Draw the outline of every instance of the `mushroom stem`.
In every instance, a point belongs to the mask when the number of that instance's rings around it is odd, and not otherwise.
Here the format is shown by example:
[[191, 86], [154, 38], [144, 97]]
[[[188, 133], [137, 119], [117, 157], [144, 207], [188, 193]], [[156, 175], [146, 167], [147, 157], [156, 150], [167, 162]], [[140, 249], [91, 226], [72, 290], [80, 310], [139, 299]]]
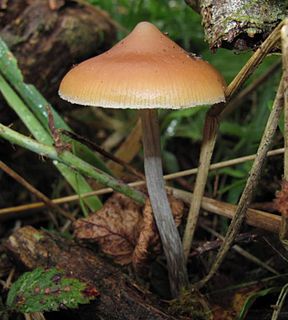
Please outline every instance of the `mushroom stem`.
[[159, 126], [157, 110], [153, 109], [142, 109], [140, 113], [142, 124], [142, 134], [144, 153], [144, 164], [146, 180], [148, 192], [156, 223], [161, 239], [164, 251], [167, 261], [167, 265], [170, 283], [171, 294], [175, 297], [179, 296], [180, 291], [188, 287], [188, 277], [181, 240], [176, 226], [174, 221], [173, 216], [165, 189], [163, 174], [161, 155]]

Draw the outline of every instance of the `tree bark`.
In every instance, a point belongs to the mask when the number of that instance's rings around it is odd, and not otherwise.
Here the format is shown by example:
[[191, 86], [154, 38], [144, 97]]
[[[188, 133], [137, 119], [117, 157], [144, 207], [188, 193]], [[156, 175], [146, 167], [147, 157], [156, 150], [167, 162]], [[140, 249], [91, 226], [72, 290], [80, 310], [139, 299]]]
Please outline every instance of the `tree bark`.
[[[93, 320], [103, 319], [116, 320], [135, 319], [166, 320], [175, 318], [164, 313], [153, 303], [152, 296], [143, 291], [117, 269], [98, 257], [91, 251], [78, 245], [74, 242], [43, 231], [38, 231], [30, 226], [19, 229], [10, 236], [5, 246], [9, 256], [13, 258], [17, 265], [21, 265], [30, 270], [39, 267], [57, 267], [76, 277], [84, 280], [94, 285], [100, 293], [100, 301], [90, 305], [89, 311], [82, 312], [82, 307], [77, 312], [76, 319], [82, 320], [86, 319]], [[70, 320], [72, 320], [70, 313]]]
[[261, 44], [265, 38], [269, 35], [274, 27], [287, 16], [288, 8], [287, 1], [267, 0], [186, 0], [186, 3], [196, 11], [200, 13], [202, 17], [202, 22], [204, 29], [206, 41], [208, 42], [211, 49], [215, 49], [223, 47], [240, 51], [244, 51], [250, 48], [254, 48]]

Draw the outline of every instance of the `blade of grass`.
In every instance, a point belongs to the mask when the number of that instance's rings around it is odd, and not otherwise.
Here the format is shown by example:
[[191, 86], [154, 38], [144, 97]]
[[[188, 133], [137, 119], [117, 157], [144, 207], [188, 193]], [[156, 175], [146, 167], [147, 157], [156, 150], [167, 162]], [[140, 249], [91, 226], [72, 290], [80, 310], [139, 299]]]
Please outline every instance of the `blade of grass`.
[[287, 284], [283, 286], [281, 291], [278, 297], [273, 314], [272, 315], [271, 320], [277, 320], [279, 317], [282, 309], [284, 305], [285, 300], [288, 293], [288, 284]]
[[[25, 103], [30, 110], [46, 130], [48, 130], [48, 116], [46, 108], [49, 104], [49, 107], [52, 112], [56, 128], [72, 131], [71, 129], [60, 116], [34, 86], [26, 84], [20, 71], [17, 64], [17, 61], [3, 40], [0, 39], [0, 72], [15, 90]], [[112, 173], [106, 166], [103, 161], [96, 156], [94, 152], [90, 150], [87, 146], [75, 141], [74, 144], [76, 155], [100, 169], [110, 174]]]
[[[4, 97], [11, 108], [16, 112], [19, 117], [37, 140], [42, 143], [53, 146], [53, 140], [49, 133], [44, 129], [40, 122], [36, 119], [34, 115], [17, 95], [14, 91], [0, 74], [0, 91]], [[79, 173], [75, 172], [66, 166], [61, 163], [54, 164], [57, 168], [77, 193], [82, 194], [83, 192], [87, 192], [92, 191], [92, 189], [83, 177]], [[98, 197], [93, 197], [84, 201], [93, 212], [101, 208], [101, 202]]]
[[137, 202], [141, 204], [145, 203], [146, 196], [141, 192], [132, 188], [120, 181], [119, 181], [91, 165], [68, 151], [64, 151], [58, 154], [54, 147], [47, 145], [42, 144], [15, 131], [6, 126], [0, 124], [0, 137], [5, 139], [14, 144], [18, 145], [38, 154], [45, 157], [51, 158], [56, 166], [59, 162], [69, 167], [69, 168], [77, 170], [83, 174], [94, 179], [99, 183], [105, 186], [110, 187], [114, 190], [124, 194]]

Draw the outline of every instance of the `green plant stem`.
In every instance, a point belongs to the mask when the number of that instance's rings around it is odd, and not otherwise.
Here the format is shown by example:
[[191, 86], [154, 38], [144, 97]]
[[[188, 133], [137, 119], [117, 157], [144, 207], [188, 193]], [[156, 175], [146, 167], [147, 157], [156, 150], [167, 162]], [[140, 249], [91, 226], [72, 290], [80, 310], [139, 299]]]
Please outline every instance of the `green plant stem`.
[[69, 167], [70, 170], [74, 169], [80, 172], [85, 175], [94, 179], [101, 184], [110, 187], [114, 190], [124, 194], [137, 202], [141, 204], [145, 204], [145, 195], [140, 192], [117, 180], [105, 173], [96, 168], [74, 155], [68, 151], [64, 151], [58, 154], [54, 147], [42, 144], [15, 131], [6, 126], [0, 124], [0, 137], [5, 139], [14, 144], [16, 144], [40, 155], [52, 159], [55, 165], [59, 163], [63, 164]]
[[[52, 146], [54, 141], [48, 132], [23, 102], [14, 91], [7, 82], [0, 74], [0, 91], [3, 95], [7, 102], [10, 106], [16, 113], [37, 140], [38, 141], [44, 144]], [[91, 187], [89, 185], [86, 181], [80, 174], [75, 172], [63, 164], [61, 163], [54, 164], [57, 168], [77, 193], [80, 193], [92, 191]], [[98, 197], [92, 197], [89, 199], [85, 200], [85, 202], [89, 207], [92, 211], [96, 211], [102, 206], [101, 202]]]
[[273, 137], [277, 128], [282, 109], [283, 109], [283, 80], [280, 81], [276, 97], [274, 101], [273, 108], [268, 119], [261, 141], [259, 145], [256, 158], [254, 161], [251, 169], [244, 189], [240, 199], [234, 216], [226, 234], [225, 239], [213, 263], [209, 272], [196, 286], [199, 288], [206, 284], [206, 282], [210, 280], [218, 270], [221, 264], [232, 245], [235, 238], [240, 229], [245, 218], [247, 209], [250, 204], [255, 191], [258, 184], [266, 156], [272, 142]]
[[[45, 129], [49, 132], [47, 107], [48, 105], [53, 115], [53, 119], [55, 123], [55, 127], [59, 129], [60, 128], [67, 130], [72, 131], [70, 127], [65, 122], [61, 117], [33, 85], [31, 85], [24, 83], [22, 74], [17, 65], [17, 61], [4, 42], [0, 39], [0, 72], [3, 76], [16, 91], [24, 101], [27, 107], [33, 114]], [[73, 143], [75, 154], [96, 167], [110, 174], [112, 173], [106, 166], [102, 160], [95, 155], [87, 146], [75, 141]]]

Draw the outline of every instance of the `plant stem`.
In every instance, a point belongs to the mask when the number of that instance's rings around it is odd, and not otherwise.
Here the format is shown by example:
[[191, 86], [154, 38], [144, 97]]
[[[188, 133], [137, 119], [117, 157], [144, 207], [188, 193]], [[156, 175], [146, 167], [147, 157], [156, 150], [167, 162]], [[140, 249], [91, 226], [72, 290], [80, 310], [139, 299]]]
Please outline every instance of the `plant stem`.
[[256, 158], [251, 169], [244, 189], [240, 199], [234, 216], [229, 227], [223, 243], [208, 274], [195, 286], [200, 287], [206, 284], [206, 282], [210, 280], [218, 270], [221, 264], [232, 245], [235, 238], [240, 229], [245, 218], [248, 207], [251, 202], [253, 196], [259, 181], [261, 173], [268, 150], [270, 146], [277, 127], [283, 106], [283, 80], [281, 80], [274, 103], [273, 108], [268, 119], [263, 136], [259, 145]]
[[181, 291], [182, 290], [188, 287], [188, 278], [181, 241], [177, 228], [175, 224], [165, 188], [162, 166], [160, 140], [159, 128], [157, 110], [147, 109], [140, 112], [142, 124], [142, 135], [144, 151], [144, 163], [147, 187], [156, 223], [161, 239], [164, 251], [167, 261], [167, 265], [170, 283], [171, 292], [174, 297], [178, 297]]
[[[37, 141], [46, 145], [53, 145], [53, 140], [48, 132], [20, 98], [19, 97], [0, 73], [0, 91], [3, 95], [9, 105], [16, 113], [26, 126]], [[61, 163], [57, 163], [55, 166], [77, 193], [80, 193], [92, 191], [92, 189], [88, 183], [80, 174], [75, 172], [66, 166]], [[95, 211], [101, 208], [102, 204], [98, 197], [94, 197], [85, 200], [85, 202], [91, 211]]]
[[[198, 173], [196, 179], [194, 190], [198, 193], [192, 197], [192, 198], [186, 226], [184, 234], [184, 238], [183, 246], [186, 260], [191, 248], [196, 227], [200, 212], [200, 205], [204, 192], [206, 183], [208, 176], [208, 172], [207, 167], [209, 169], [214, 149], [218, 131], [220, 118], [221, 118], [226, 105], [223, 103], [219, 103], [211, 107], [206, 116], [204, 129], [203, 132], [203, 140], [201, 148]], [[283, 25], [282, 21], [266, 39], [236, 76], [227, 88], [226, 93], [226, 101], [228, 102], [233, 94], [237, 91], [262, 61], [280, 39], [280, 30]]]
[[138, 191], [119, 181], [89, 164], [83, 160], [74, 155], [68, 151], [64, 151], [58, 154], [54, 147], [41, 144], [36, 141], [21, 134], [1, 124], [0, 125], [0, 137], [5, 139], [14, 144], [16, 144], [40, 155], [52, 159], [56, 164], [60, 163], [64, 164], [69, 167], [79, 171], [83, 174], [94, 179], [101, 184], [111, 188], [116, 191], [120, 192], [126, 195], [137, 202], [141, 204], [145, 204], [145, 195]]
[[[183, 244], [185, 259], [188, 260], [189, 253], [199, 217], [201, 204], [208, 175], [210, 162], [212, 157], [213, 152], [216, 141], [218, 128], [218, 122], [217, 118], [210, 117], [209, 113], [205, 120], [204, 128], [203, 133], [204, 134], [203, 139], [200, 156], [199, 163], [198, 172], [192, 198], [188, 216], [187, 222], [183, 239]], [[209, 164], [207, 166], [207, 159]]]
[[[284, 131], [283, 135], [284, 139], [284, 175], [283, 179], [288, 182], [288, 19], [286, 19], [284, 25], [281, 30], [282, 50], [282, 54], [283, 76], [283, 83], [284, 105]], [[281, 222], [279, 236], [280, 240], [285, 248], [288, 248], [288, 216], [282, 213], [281, 218]]]
[[137, 177], [141, 179], [145, 179], [145, 178], [144, 174], [143, 174], [137, 170], [131, 165], [127, 162], [124, 161], [118, 157], [111, 153], [107, 151], [103, 148], [101, 147], [97, 144], [82, 136], [67, 130], [61, 130], [61, 133], [68, 137], [73, 139], [76, 141], [83, 143], [83, 145], [86, 145], [97, 152], [101, 154], [105, 157], [111, 160], [125, 168], [128, 171]]
[[[44, 194], [37, 189], [32, 185], [16, 172], [0, 160], [0, 169], [4, 171], [7, 174], [14, 179], [30, 192], [35, 195], [38, 199], [44, 201], [45, 205], [53, 209], [54, 209], [60, 214], [67, 219], [71, 221], [75, 221], [76, 219], [70, 214], [52, 201]], [[52, 218], [53, 220], [53, 215]]]
[[[47, 105], [51, 109], [56, 129], [60, 128], [72, 131], [66, 123], [57, 112], [40, 93], [33, 85], [24, 83], [23, 77], [16, 60], [12, 53], [8, 48], [4, 41], [0, 38], [0, 72], [3, 76], [16, 91], [27, 107], [33, 114], [36, 119], [40, 122], [44, 129], [49, 130], [48, 123], [48, 114], [46, 109]], [[103, 161], [99, 158], [87, 147], [77, 142], [73, 142], [76, 155], [105, 172], [112, 174], [105, 165]], [[95, 210], [101, 207], [102, 203], [97, 204], [95, 199], [91, 198], [88, 204], [91, 210]], [[70, 183], [74, 189], [76, 188], [72, 185], [73, 181], [68, 173], [66, 176], [62, 173], [69, 183]], [[79, 182], [78, 190], [81, 192], [88, 189], [89, 186], [84, 186], [82, 191], [82, 187]], [[31, 128], [33, 133], [34, 129]], [[70, 181], [66, 177], [70, 178]], [[78, 180], [83, 180], [79, 178]], [[81, 184], [85, 184], [81, 182]]]

